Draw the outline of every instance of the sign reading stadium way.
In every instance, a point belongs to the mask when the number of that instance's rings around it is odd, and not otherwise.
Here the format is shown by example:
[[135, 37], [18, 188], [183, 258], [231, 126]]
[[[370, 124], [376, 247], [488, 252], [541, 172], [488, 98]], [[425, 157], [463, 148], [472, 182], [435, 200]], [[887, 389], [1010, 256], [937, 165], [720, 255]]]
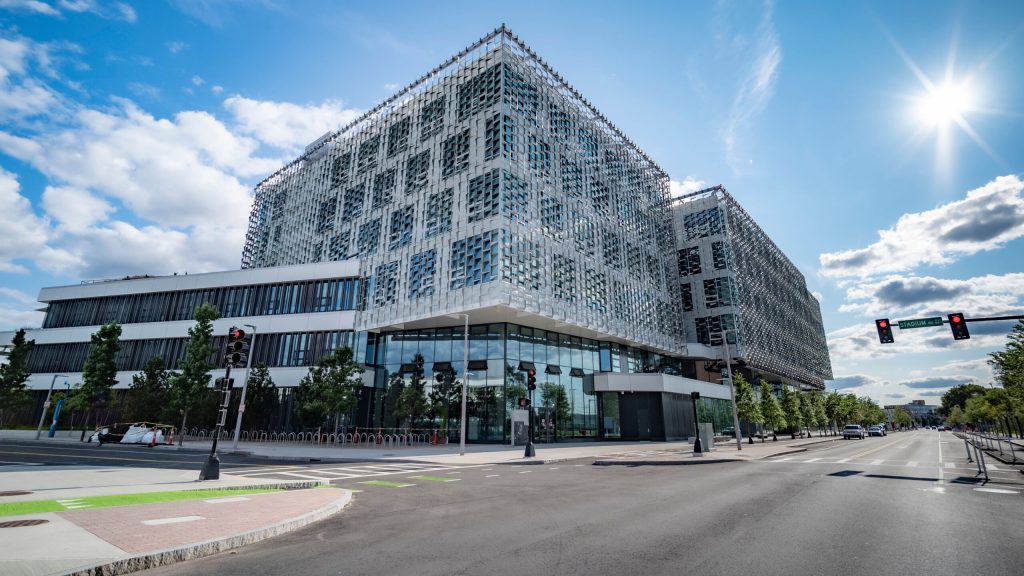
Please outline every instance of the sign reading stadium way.
[[897, 324], [900, 329], [906, 329], [941, 326], [943, 325], [943, 319], [940, 317], [932, 317], [928, 318], [903, 320], [898, 321]]

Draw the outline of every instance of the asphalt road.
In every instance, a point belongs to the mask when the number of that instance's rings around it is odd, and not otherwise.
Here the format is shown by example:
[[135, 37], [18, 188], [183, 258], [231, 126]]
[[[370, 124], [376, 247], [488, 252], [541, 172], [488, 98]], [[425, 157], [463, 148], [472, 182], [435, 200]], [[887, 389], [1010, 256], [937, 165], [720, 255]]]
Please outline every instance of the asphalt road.
[[153, 575], [312, 574], [367, 575], [498, 574], [520, 575], [677, 574], [952, 574], [1019, 575], [1024, 558], [1019, 539], [1024, 530], [1024, 486], [1008, 471], [1005, 479], [981, 485], [964, 459], [963, 448], [951, 434], [927, 430], [859, 441], [838, 441], [821, 449], [768, 461], [688, 466], [598, 467], [583, 461], [540, 466], [482, 466], [424, 472], [393, 473], [377, 479], [359, 475], [335, 479], [332, 483], [359, 491], [348, 509], [323, 523], [229, 553], [149, 571]]

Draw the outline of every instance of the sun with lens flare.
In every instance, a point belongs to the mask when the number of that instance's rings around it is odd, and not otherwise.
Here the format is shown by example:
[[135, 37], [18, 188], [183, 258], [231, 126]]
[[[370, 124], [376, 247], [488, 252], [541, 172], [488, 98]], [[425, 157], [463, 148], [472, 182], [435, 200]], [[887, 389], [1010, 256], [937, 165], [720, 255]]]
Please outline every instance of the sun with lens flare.
[[944, 84], [929, 86], [925, 95], [918, 100], [916, 112], [919, 118], [926, 124], [937, 127], [945, 127], [954, 122], [960, 124], [964, 123], [964, 115], [971, 110], [972, 102], [970, 90], [966, 83], [958, 84], [948, 82]]

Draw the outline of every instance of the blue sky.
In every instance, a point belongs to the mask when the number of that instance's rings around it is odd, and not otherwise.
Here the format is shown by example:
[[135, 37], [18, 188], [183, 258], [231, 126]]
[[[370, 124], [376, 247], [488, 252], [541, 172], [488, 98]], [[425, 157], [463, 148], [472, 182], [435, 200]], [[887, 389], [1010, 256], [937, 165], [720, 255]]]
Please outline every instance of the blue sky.
[[947, 329], [896, 330], [896, 344], [882, 347], [874, 334], [874, 317], [913, 318], [962, 311], [969, 317], [1024, 313], [1024, 182], [1024, 3], [1016, 2], [427, 2], [256, 1], [104, 2], [88, 0], [0, 0], [0, 329], [39, 325], [36, 298], [40, 287], [131, 274], [218, 270], [238, 267], [253, 185], [326, 131], [338, 128], [504, 22], [666, 170], [676, 192], [724, 184], [806, 275], [809, 288], [819, 295], [838, 388], [890, 403], [922, 398], [933, 402], [954, 383], [992, 381], [985, 354], [1003, 347], [1010, 323], [971, 324], [972, 340], [954, 342]]

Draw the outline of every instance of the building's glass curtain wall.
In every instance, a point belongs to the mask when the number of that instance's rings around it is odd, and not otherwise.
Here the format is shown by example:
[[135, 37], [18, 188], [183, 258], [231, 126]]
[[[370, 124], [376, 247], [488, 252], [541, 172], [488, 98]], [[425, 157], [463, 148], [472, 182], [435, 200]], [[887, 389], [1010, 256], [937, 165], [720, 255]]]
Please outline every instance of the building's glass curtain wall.
[[[536, 368], [538, 386], [534, 398], [544, 441], [559, 438], [594, 438], [599, 436], [600, 395], [584, 389], [584, 377], [599, 372], [661, 372], [692, 377], [692, 364], [645, 350], [512, 324], [470, 325], [467, 419], [468, 439], [475, 442], [504, 442], [509, 440], [509, 420], [518, 398], [527, 396], [525, 368]], [[383, 333], [374, 337], [368, 347], [367, 362], [384, 369], [361, 422], [366, 426], [387, 428], [404, 427], [432, 429], [448, 427], [454, 431], [458, 428], [459, 399], [458, 388], [448, 388], [443, 374], [450, 370], [457, 383], [462, 383], [464, 350], [463, 327], [455, 327]], [[394, 416], [388, 398], [396, 395], [395, 389], [410, 386], [416, 377], [422, 380], [428, 408], [416, 423]]]
[[366, 307], [356, 318], [356, 329], [374, 331], [455, 312], [501, 306], [568, 323], [679, 356], [686, 351], [679, 315], [673, 240], [667, 207], [668, 179], [664, 172], [523, 43], [503, 26], [347, 127], [316, 142], [307, 153], [258, 185], [242, 266], [259, 267], [359, 257], [361, 274], [368, 278]]
[[356, 310], [360, 301], [361, 279], [352, 278], [241, 286], [236, 286], [166, 292], [141, 293], [104, 297], [54, 301], [49, 303], [42, 328], [54, 328], [101, 325], [113, 321], [124, 324], [192, 320], [196, 308], [204, 302], [212, 304], [223, 318]]
[[[315, 365], [321, 357], [341, 346], [353, 348], [360, 355], [365, 354], [366, 334], [349, 331], [326, 331], [322, 332], [261, 333], [255, 341], [255, 347], [251, 354], [253, 367], [262, 364], [268, 367], [305, 367]], [[118, 371], [142, 370], [151, 358], [158, 357], [163, 360], [167, 370], [179, 369], [188, 343], [188, 338], [163, 338], [157, 339], [121, 340], [116, 362]], [[88, 354], [90, 342], [35, 345], [29, 357], [29, 371], [33, 373], [68, 373], [81, 371]], [[214, 351], [210, 359], [213, 366], [219, 367], [223, 365], [227, 336], [213, 336], [211, 347]]]

